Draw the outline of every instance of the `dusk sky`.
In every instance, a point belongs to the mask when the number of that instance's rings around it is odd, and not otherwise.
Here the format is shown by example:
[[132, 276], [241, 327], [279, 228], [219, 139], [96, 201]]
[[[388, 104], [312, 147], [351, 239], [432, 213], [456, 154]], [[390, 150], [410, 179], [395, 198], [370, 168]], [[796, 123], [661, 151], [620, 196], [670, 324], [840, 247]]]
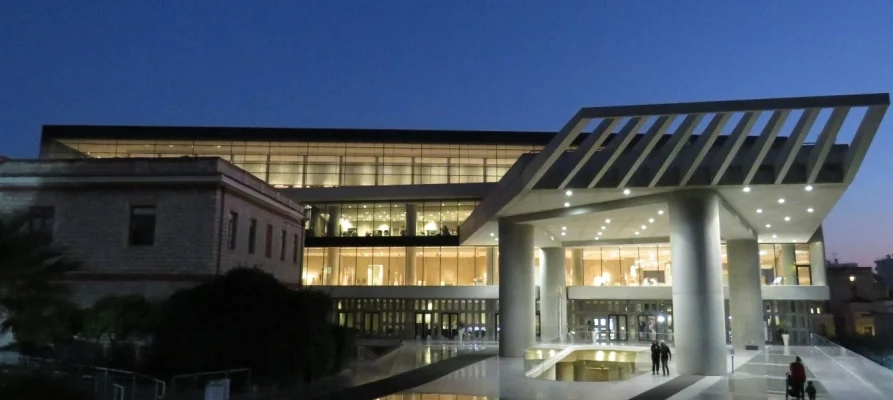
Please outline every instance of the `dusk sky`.
[[[490, 130], [558, 130], [579, 107], [587, 106], [893, 91], [893, 1], [576, 1], [256, 1], [68, 1], [6, 0], [0, 3], [0, 155], [25, 158], [36, 157], [41, 124], [94, 124], [402, 128]], [[893, 162], [893, 111], [889, 111], [857, 178], [825, 223], [828, 257], [870, 266], [876, 258], [893, 251]]]

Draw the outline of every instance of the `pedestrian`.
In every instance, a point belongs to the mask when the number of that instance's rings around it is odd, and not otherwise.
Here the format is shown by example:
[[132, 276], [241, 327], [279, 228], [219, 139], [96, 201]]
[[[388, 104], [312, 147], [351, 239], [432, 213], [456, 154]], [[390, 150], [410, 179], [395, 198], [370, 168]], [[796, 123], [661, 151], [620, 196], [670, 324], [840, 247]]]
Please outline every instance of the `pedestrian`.
[[662, 340], [660, 343], [660, 358], [662, 369], [663, 375], [668, 376], [669, 372], [668, 363], [672, 355], [669, 346]]
[[660, 360], [661, 350], [660, 346], [656, 340], [654, 340], [651, 345], [651, 348], [652, 372], [653, 375], [657, 375], [660, 370]]
[[815, 400], [816, 398], [816, 393], [817, 391], [814, 385], [813, 386], [813, 381], [809, 381], [806, 388], [806, 394], [808, 395], [809, 399], [810, 400]]
[[804, 386], [806, 378], [805, 368], [800, 357], [798, 355], [794, 362], [790, 363], [789, 370], [791, 386], [791, 391], [794, 397], [800, 399], [804, 399]]

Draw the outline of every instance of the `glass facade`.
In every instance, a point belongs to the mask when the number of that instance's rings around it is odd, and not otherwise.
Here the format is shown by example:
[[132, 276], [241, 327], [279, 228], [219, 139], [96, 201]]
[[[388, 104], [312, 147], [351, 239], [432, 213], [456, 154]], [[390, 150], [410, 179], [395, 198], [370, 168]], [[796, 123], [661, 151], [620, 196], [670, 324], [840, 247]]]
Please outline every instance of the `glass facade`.
[[[316, 204], [311, 206], [310, 218], [308, 218], [306, 227], [312, 236], [357, 236], [361, 237], [380, 236], [458, 236], [459, 227], [472, 212], [479, 202], [448, 200], [450, 201], [404, 202], [385, 202]], [[340, 222], [336, 226], [337, 231], [332, 234], [327, 233], [329, 218], [338, 217]], [[416, 212], [415, 227], [407, 227], [407, 212], [412, 212]]]
[[[498, 246], [460, 246], [456, 247], [323, 247], [305, 249], [303, 279], [304, 285], [415, 286], [469, 286], [498, 284]], [[574, 284], [573, 253], [569, 248], [565, 253], [565, 274], [570, 286], [672, 286], [672, 270], [669, 244], [644, 246], [608, 246], [582, 249], [582, 268], [583, 284]], [[811, 285], [808, 244], [760, 244], [762, 285]], [[722, 250], [722, 268], [723, 284], [728, 285], [728, 264], [724, 244]], [[535, 283], [540, 285], [540, 251], [534, 251]], [[406, 276], [411, 267], [416, 281], [407, 283]], [[488, 260], [488, 253], [495, 255], [493, 260]], [[415, 260], [407, 262], [407, 254]], [[788, 259], [794, 260], [787, 266]]]
[[398, 185], [497, 182], [523, 153], [541, 150], [541, 146], [524, 145], [420, 144], [288, 142], [233, 141], [91, 140], [59, 140], [60, 145], [48, 148], [42, 156], [46, 158], [95, 157], [99, 158], [213, 156], [221, 157], [272, 185], [297, 188], [319, 187]]
[[[463, 247], [407, 247], [309, 248], [305, 249], [303, 280], [304, 285], [375, 286], [470, 286], [487, 285], [487, 247], [461, 246]], [[414, 268], [415, 282], [406, 282], [407, 265]], [[414, 258], [414, 262], [407, 263], [407, 257]]]

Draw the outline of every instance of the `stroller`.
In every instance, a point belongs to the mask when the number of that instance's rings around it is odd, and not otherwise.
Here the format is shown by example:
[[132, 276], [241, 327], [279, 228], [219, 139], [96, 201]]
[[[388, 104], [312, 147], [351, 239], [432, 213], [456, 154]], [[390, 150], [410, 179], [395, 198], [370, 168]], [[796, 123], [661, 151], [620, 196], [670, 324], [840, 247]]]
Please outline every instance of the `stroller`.
[[794, 387], [794, 383], [791, 376], [790, 372], [786, 373], [785, 394], [785, 400], [788, 400], [789, 398], [798, 399], [805, 399], [805, 393], [799, 391]]

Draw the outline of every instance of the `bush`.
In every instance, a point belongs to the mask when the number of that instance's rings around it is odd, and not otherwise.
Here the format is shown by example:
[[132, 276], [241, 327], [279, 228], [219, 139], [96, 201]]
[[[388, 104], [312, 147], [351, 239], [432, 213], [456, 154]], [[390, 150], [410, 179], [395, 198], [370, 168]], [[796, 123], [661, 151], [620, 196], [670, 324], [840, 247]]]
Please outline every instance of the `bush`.
[[148, 370], [155, 375], [164, 376], [237, 368], [250, 368], [254, 377], [278, 380], [293, 380], [296, 376], [310, 380], [331, 373], [337, 365], [337, 343], [331, 329], [330, 318], [332, 303], [329, 296], [321, 292], [309, 290], [290, 290], [270, 275], [255, 269], [237, 268], [200, 286], [175, 293], [162, 307], [148, 352]]
[[86, 400], [90, 398], [86, 393], [76, 388], [70, 380], [45, 374], [2, 372], [0, 375], [0, 399], [6, 399], [15, 400], [19, 399], [38, 400]]

